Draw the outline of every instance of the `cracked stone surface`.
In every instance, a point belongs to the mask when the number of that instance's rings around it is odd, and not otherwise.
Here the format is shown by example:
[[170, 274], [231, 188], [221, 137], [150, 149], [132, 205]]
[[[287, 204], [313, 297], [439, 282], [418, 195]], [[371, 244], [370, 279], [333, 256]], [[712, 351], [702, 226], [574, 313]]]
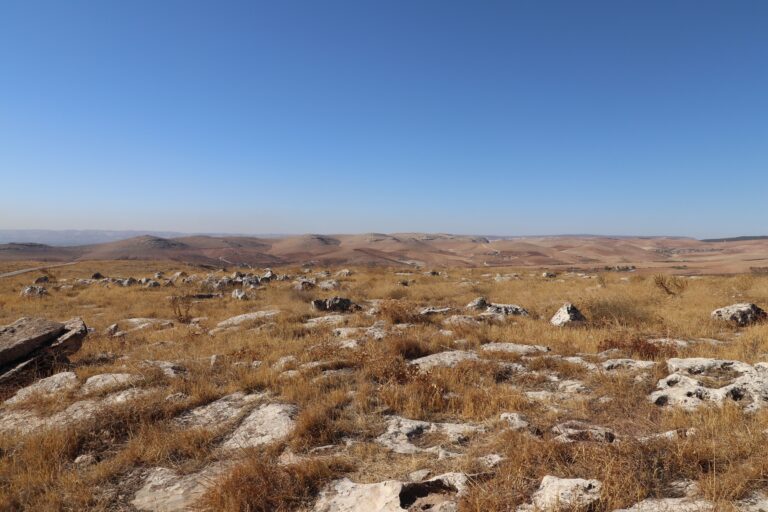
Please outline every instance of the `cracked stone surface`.
[[668, 359], [667, 366], [671, 374], [657, 382], [657, 390], [648, 397], [652, 402], [660, 406], [674, 406], [689, 410], [693, 410], [706, 403], [720, 404], [729, 399], [744, 406], [746, 411], [755, 411], [765, 406], [768, 399], [768, 363], [758, 363], [753, 366], [739, 361], [699, 358], [677, 359], [679, 358]]
[[324, 489], [314, 507], [312, 512], [396, 512], [428, 510], [432, 512], [455, 512], [457, 507], [456, 499], [464, 493], [469, 478], [463, 473], [448, 473], [423, 482], [403, 482], [396, 480], [389, 480], [377, 483], [363, 484], [356, 483], [346, 478], [334, 481]]
[[589, 480], [578, 478], [563, 478], [547, 475], [542, 479], [539, 489], [531, 496], [531, 504], [518, 507], [518, 512], [567, 512], [591, 506], [599, 500], [602, 487], [602, 483], [593, 479]]
[[255, 447], [285, 438], [290, 434], [295, 425], [294, 418], [299, 410], [296, 406], [288, 404], [267, 404], [253, 410], [225, 440], [222, 445], [222, 449], [234, 449]]
[[458, 350], [456, 351], [447, 351], [429, 355], [411, 361], [410, 364], [417, 366], [422, 370], [427, 370], [438, 367], [444, 367], [451, 368], [456, 366], [460, 363], [466, 361], [476, 361], [480, 359], [475, 352]]
[[406, 454], [412, 454], [424, 452], [434, 452], [440, 455], [454, 455], [445, 451], [438, 446], [433, 446], [426, 448], [422, 448], [414, 444], [421, 437], [427, 434], [442, 434], [450, 443], [461, 444], [467, 441], [469, 435], [481, 430], [481, 428], [473, 425], [448, 423], [436, 423], [409, 419], [393, 415], [388, 421], [386, 431], [375, 440], [379, 443], [397, 453]]

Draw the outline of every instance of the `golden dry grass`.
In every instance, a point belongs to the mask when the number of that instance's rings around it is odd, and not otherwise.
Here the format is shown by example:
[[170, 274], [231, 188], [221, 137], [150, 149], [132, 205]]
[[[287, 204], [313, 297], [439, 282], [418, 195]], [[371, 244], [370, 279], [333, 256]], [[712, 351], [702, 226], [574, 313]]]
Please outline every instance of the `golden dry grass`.
[[[455, 368], [419, 373], [408, 361], [446, 350], [471, 350], [493, 341], [548, 345], [555, 354], [593, 357], [599, 351], [616, 348], [622, 356], [663, 362], [670, 357], [713, 357], [754, 363], [763, 360], [768, 349], [768, 324], [740, 329], [709, 319], [711, 309], [740, 301], [768, 305], [768, 276], [748, 275], [680, 278], [678, 285], [649, 276], [618, 273], [545, 279], [529, 270], [448, 269], [443, 276], [398, 276], [389, 268], [354, 268], [337, 292], [296, 292], [289, 282], [274, 282], [252, 293], [251, 301], [238, 301], [225, 297], [190, 302], [188, 317], [206, 317], [197, 325], [180, 322], [168, 296], [199, 293], [198, 283], [152, 288], [75, 284], [97, 271], [107, 276], [147, 277], [158, 271], [205, 275], [207, 271], [173, 262], [83, 262], [50, 270], [49, 298], [23, 299], [18, 293], [37, 276], [38, 272], [0, 279], [0, 325], [26, 315], [62, 320], [79, 315], [95, 330], [71, 361], [79, 379], [111, 371], [141, 374], [144, 378], [134, 386], [152, 391], [144, 401], [113, 408], [71, 428], [0, 438], [0, 510], [121, 510], [137, 487], [139, 470], [156, 466], [171, 467], [183, 473], [196, 471], [220, 456], [216, 449], [224, 431], [199, 429], [180, 431], [172, 422], [181, 412], [237, 391], [266, 391], [272, 400], [299, 406], [295, 430], [277, 447], [249, 452], [200, 504], [210, 510], [290, 510], [309, 505], [321, 485], [343, 474], [363, 483], [405, 477], [411, 471], [427, 467], [435, 473], [452, 470], [480, 473], [460, 505], [463, 511], [505, 511], [525, 502], [545, 474], [600, 479], [605, 487], [598, 510], [610, 511], [649, 496], [663, 495], [669, 483], [683, 478], [697, 481], [706, 497], [723, 505], [762, 487], [768, 473], [768, 454], [763, 432], [768, 426], [767, 413], [745, 414], [737, 407], [707, 408], [692, 412], [658, 408], [646, 398], [666, 372], [662, 363], [641, 383], [633, 375], [596, 372], [560, 360], [487, 353], [489, 361], [463, 362]], [[485, 434], [471, 437], [461, 457], [439, 460], [427, 455], [399, 456], [374, 443], [389, 413], [428, 421], [467, 422], [485, 427]], [[389, 333], [382, 341], [369, 341], [356, 350], [338, 348], [331, 326], [306, 330], [301, 323], [319, 314], [308, 308], [310, 298], [344, 295], [363, 305], [363, 311], [345, 316], [345, 327], [366, 327], [383, 318]], [[463, 306], [481, 294], [493, 302], [521, 304], [532, 316], [476, 326], [444, 326], [445, 315], [417, 316], [422, 306], [450, 306], [461, 314]], [[554, 443], [551, 427], [571, 418], [612, 428], [625, 443]], [[545, 377], [548, 372], [583, 382], [589, 391], [556, 406], [525, 396], [528, 390], [557, 390]], [[138, 317], [174, 320], [171, 329], [145, 329], [116, 339], [102, 334], [107, 325]], [[276, 319], [256, 321], [239, 330], [207, 334], [220, 321], [238, 314], [269, 309], [282, 311]], [[575, 303], [590, 321], [586, 326], [566, 329], [552, 327], [547, 320], [565, 302]], [[73, 393], [32, 401], [13, 408], [52, 412], [62, 410], [79, 398]], [[498, 420], [501, 412], [525, 413], [539, 436], [505, 430]], [[633, 437], [683, 428], [696, 428], [696, 436], [641, 445]], [[699, 343], [671, 350], [646, 343], [659, 336], [685, 339], [714, 338], [724, 343]], [[168, 378], [144, 361], [174, 361], [188, 369], [182, 378]], [[539, 373], [520, 375], [499, 370], [498, 361], [522, 363]], [[490, 453], [506, 458], [491, 471], [479, 467], [475, 457]], [[308, 462], [284, 466], [275, 462], [285, 448]], [[272, 365], [286, 355], [296, 358], [282, 369], [299, 371], [290, 379]], [[83, 452], [95, 455], [95, 465], [75, 466], [74, 459]], [[373, 299], [384, 299], [375, 319], [365, 314]], [[314, 456], [312, 451], [328, 445], [333, 456]], [[519, 273], [519, 278], [496, 281], [497, 274]], [[184, 393], [181, 401], [164, 400], [172, 393]], [[299, 267], [275, 270], [299, 276]], [[34, 264], [18, 263], [3, 268], [23, 268]], [[4, 389], [3, 398], [16, 390]]]

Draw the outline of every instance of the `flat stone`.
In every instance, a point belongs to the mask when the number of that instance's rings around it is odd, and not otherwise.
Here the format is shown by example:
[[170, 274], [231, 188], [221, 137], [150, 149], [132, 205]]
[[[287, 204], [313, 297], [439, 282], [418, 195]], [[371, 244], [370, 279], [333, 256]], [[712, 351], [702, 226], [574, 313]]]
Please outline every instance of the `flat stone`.
[[439, 367], [452, 368], [465, 361], [476, 361], [480, 359], [474, 352], [457, 350], [458, 351], [447, 351], [429, 355], [410, 361], [410, 364], [418, 366], [420, 370], [428, 370]]
[[217, 324], [218, 328], [238, 327], [247, 322], [260, 320], [273, 318], [279, 314], [280, 310], [268, 310], [264, 311], [260, 311], [238, 315], [222, 321]]
[[490, 352], [503, 352], [524, 355], [531, 355], [549, 352], [551, 348], [539, 345], [530, 345], [511, 343], [501, 343], [495, 342], [493, 343], [488, 343], [480, 346], [480, 350]]
[[170, 469], [159, 467], [153, 468], [148, 471], [142, 487], [135, 494], [131, 503], [137, 510], [155, 512], [180, 512], [192, 510], [195, 504], [226, 469], [226, 465], [222, 463], [216, 463], [200, 471], [187, 475], [181, 475]]
[[81, 389], [81, 394], [88, 394], [102, 391], [108, 389], [135, 384], [144, 378], [139, 375], [124, 373], [111, 373], [107, 374], [94, 375], [86, 380]]
[[530, 505], [524, 505], [518, 508], [518, 512], [568, 512], [581, 509], [586, 509], [599, 501], [602, 488], [601, 482], [594, 480], [588, 480], [577, 478], [560, 478], [548, 475], [543, 478], [539, 488], [532, 496]]
[[291, 433], [295, 425], [294, 418], [299, 410], [296, 406], [287, 404], [267, 404], [256, 409], [247, 416], [230, 436], [229, 435], [222, 445], [222, 449], [233, 449], [254, 447], [259, 446], [283, 439]]
[[22, 317], [12, 324], [0, 328], [0, 366], [4, 366], [21, 360], [36, 350], [51, 342], [66, 331], [64, 324], [40, 318]]
[[14, 396], [5, 401], [6, 404], [12, 404], [24, 401], [34, 396], [47, 397], [60, 393], [72, 390], [77, 388], [79, 384], [76, 374], [73, 372], [62, 372], [38, 381], [17, 391]]

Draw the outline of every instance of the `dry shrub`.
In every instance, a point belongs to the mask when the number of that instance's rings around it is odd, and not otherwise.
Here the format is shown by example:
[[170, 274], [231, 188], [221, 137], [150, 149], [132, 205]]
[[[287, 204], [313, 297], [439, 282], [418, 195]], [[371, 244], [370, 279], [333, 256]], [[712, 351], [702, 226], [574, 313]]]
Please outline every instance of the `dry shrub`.
[[291, 441], [292, 448], [296, 450], [305, 450], [312, 447], [333, 444], [355, 430], [350, 411], [346, 407], [352, 402], [347, 392], [343, 390], [335, 390], [326, 396], [321, 402], [310, 405], [299, 414]]
[[429, 323], [428, 316], [419, 315], [416, 309], [415, 305], [399, 300], [385, 300], [380, 305], [380, 318], [387, 320], [392, 324], [409, 323]]
[[349, 463], [338, 458], [318, 459], [309, 459], [297, 464], [281, 465], [275, 458], [271, 458], [259, 453], [253, 453], [226, 477], [211, 488], [202, 500], [203, 508], [220, 512], [284, 512], [293, 511], [309, 505], [312, 499], [326, 483], [353, 469]]
[[402, 357], [407, 360], [411, 360], [426, 356], [435, 352], [425, 343], [414, 339], [398, 337], [388, 343], [387, 348], [393, 355]]
[[640, 327], [653, 321], [653, 316], [645, 309], [641, 303], [631, 297], [613, 297], [611, 298], [600, 298], [587, 301], [584, 308], [585, 314], [594, 326], [610, 328]]
[[670, 275], [658, 274], [653, 277], [654, 286], [658, 289], [662, 291], [667, 295], [674, 296], [679, 295], [688, 287], [688, 281], [682, 277]]

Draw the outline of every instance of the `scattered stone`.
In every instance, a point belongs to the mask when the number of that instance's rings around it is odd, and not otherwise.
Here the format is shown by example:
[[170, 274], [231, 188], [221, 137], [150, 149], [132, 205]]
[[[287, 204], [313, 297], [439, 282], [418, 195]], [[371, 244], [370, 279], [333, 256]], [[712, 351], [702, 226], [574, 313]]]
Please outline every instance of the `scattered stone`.
[[259, 446], [283, 439], [289, 435], [295, 426], [294, 418], [299, 410], [295, 405], [283, 404], [268, 404], [257, 408], [247, 416], [233, 433], [222, 444], [222, 449], [239, 449]]
[[462, 444], [466, 442], [470, 434], [480, 431], [479, 427], [467, 424], [437, 423], [409, 419], [397, 416], [393, 416], [388, 419], [387, 430], [376, 439], [378, 443], [390, 449], [396, 453], [405, 454], [412, 454], [424, 452], [430, 452], [445, 456], [455, 455], [444, 450], [439, 446], [433, 446], [426, 448], [420, 447], [413, 443], [426, 434], [441, 434], [452, 444]]
[[356, 311], [362, 309], [360, 306], [354, 303], [349, 298], [335, 297], [327, 299], [316, 299], [311, 302], [312, 307], [316, 310], [320, 311], [341, 312], [343, 313]]
[[437, 307], [426, 307], [421, 309], [419, 313], [422, 316], [428, 316], [438, 314], [444, 314], [452, 311], [452, 308], [448, 307], [441, 308]]
[[216, 463], [200, 471], [187, 475], [182, 475], [173, 470], [161, 467], [152, 468], [146, 474], [143, 485], [135, 494], [131, 504], [140, 511], [161, 512], [181, 512], [193, 509], [195, 504], [215, 481], [215, 479], [224, 473], [226, 465], [222, 463]]
[[576, 510], [585, 510], [599, 501], [602, 485], [599, 481], [576, 478], [568, 479], [548, 475], [543, 478], [539, 488], [531, 497], [531, 504], [518, 507], [518, 512], [568, 512]]
[[466, 305], [466, 309], [481, 311], [488, 308], [489, 304], [486, 298], [481, 296], [475, 299]]
[[500, 418], [502, 421], [506, 421], [508, 428], [515, 431], [523, 431], [529, 429], [530, 425], [526, 417], [519, 413], [514, 413], [509, 412], [500, 414]]
[[551, 350], [549, 347], [538, 345], [528, 345], [512, 343], [501, 343], [493, 342], [495, 343], [490, 343], [480, 346], [480, 350], [488, 352], [503, 352], [524, 355], [529, 355], [545, 353]]
[[106, 374], [95, 375], [87, 379], [80, 390], [82, 394], [87, 394], [99, 392], [109, 389], [135, 384], [143, 378], [139, 375], [124, 373], [110, 373]]
[[552, 428], [552, 432], [558, 435], [553, 439], [558, 442], [565, 443], [589, 441], [590, 442], [604, 442], [611, 443], [615, 441], [616, 437], [611, 430], [576, 420], [571, 420], [559, 424]]
[[31, 285], [23, 288], [20, 294], [22, 297], [35, 298], [40, 298], [48, 295], [48, 291], [45, 287], [41, 286]]
[[334, 481], [323, 490], [312, 512], [402, 512], [427, 510], [437, 512], [453, 512], [457, 510], [457, 500], [465, 491], [469, 477], [462, 473], [448, 473], [423, 482], [403, 482], [392, 480], [369, 484], [357, 484], [346, 478]]
[[19, 378], [22, 374], [35, 369], [42, 371], [56, 361], [66, 361], [68, 356], [79, 350], [83, 340], [88, 335], [88, 329], [80, 318], [74, 318], [63, 324], [40, 318], [23, 317], [12, 324], [0, 328], [0, 382], [4, 382]]
[[583, 323], [587, 320], [580, 311], [571, 303], [566, 303], [557, 311], [550, 321], [552, 325], [560, 327], [563, 326]]
[[656, 366], [656, 362], [652, 361], [625, 359], [611, 359], [603, 362], [601, 365], [603, 369], [607, 371], [622, 370], [648, 370]]
[[318, 288], [325, 291], [329, 291], [338, 290], [340, 287], [340, 283], [335, 280], [325, 280], [318, 283]]
[[175, 424], [188, 428], [196, 427], [199, 428], [215, 428], [237, 419], [239, 415], [247, 410], [250, 405], [263, 398], [266, 395], [258, 394], [246, 394], [242, 392], [237, 392], [221, 398], [203, 406], [198, 407], [184, 413], [175, 420]]
[[745, 326], [756, 322], [765, 320], [767, 316], [766, 312], [753, 303], [739, 303], [714, 310], [711, 314], [712, 318], [732, 322], [740, 326]]
[[458, 351], [447, 351], [429, 355], [410, 361], [410, 364], [418, 366], [420, 370], [424, 371], [439, 367], [452, 368], [465, 361], [476, 361], [480, 358], [473, 352], [456, 350]]
[[491, 315], [514, 316], [529, 316], [529, 312], [522, 307], [518, 305], [512, 304], [497, 304], [493, 303], [488, 306], [485, 313], [482, 315]]
[[297, 291], [307, 291], [315, 288], [316, 284], [312, 281], [307, 279], [301, 279], [296, 281], [293, 287]]
[[218, 323], [216, 327], [221, 328], [238, 327], [248, 322], [273, 318], [279, 314], [279, 310], [267, 310], [265, 311], [260, 311], [238, 315], [225, 320]]
[[73, 372], [61, 372], [38, 381], [17, 391], [14, 396], [5, 401], [6, 404], [13, 404], [21, 402], [35, 396], [48, 397], [60, 393], [72, 390], [77, 388], [79, 384], [76, 374]]
[[[672, 373], [658, 382], [656, 391], [651, 394], [649, 398], [655, 404], [661, 406], [670, 405], [689, 410], [695, 409], [705, 403], [721, 404], [728, 399], [745, 406], [746, 411], [751, 412], [764, 407], [768, 399], [768, 363], [758, 363], [753, 366], [739, 361], [711, 359], [707, 358], [692, 358], [684, 359], [672, 358], [667, 361], [668, 370]], [[707, 378], [709, 382], [697, 379], [697, 377]]]

